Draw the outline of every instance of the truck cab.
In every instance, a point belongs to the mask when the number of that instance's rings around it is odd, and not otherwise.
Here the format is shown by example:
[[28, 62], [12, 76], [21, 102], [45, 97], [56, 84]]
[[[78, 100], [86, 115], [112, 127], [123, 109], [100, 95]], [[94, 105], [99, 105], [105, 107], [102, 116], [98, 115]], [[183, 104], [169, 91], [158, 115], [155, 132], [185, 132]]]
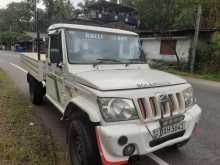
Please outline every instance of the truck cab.
[[68, 24], [55, 24], [50, 26], [48, 32], [49, 40], [48, 53], [45, 55], [41, 55], [41, 59], [37, 59], [36, 55], [25, 54], [21, 57], [25, 67], [28, 71], [27, 79], [29, 84], [32, 103], [40, 105], [46, 96], [57, 108], [63, 115], [62, 119], [67, 122], [67, 141], [69, 145], [69, 151], [72, 164], [77, 165], [89, 165], [93, 164], [114, 165], [120, 165], [128, 163], [134, 156], [145, 155], [163, 148], [168, 147], [178, 148], [186, 143], [192, 135], [199, 121], [201, 114], [201, 109], [195, 102], [193, 94], [193, 88], [188, 82], [181, 78], [168, 73], [156, 70], [150, 68], [143, 52], [138, 34], [133, 32], [115, 29], [91, 26]]

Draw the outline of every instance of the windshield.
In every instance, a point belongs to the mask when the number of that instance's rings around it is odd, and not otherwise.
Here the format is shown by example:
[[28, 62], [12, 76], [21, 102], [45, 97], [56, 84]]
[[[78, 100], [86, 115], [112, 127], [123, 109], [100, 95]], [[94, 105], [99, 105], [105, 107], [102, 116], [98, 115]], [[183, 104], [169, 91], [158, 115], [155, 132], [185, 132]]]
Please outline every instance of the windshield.
[[72, 31], [68, 30], [70, 31], [66, 31], [67, 44], [68, 54], [69, 63], [74, 64], [85, 64], [108, 63], [144, 63], [144, 57], [141, 52], [140, 44], [138, 36], [124, 35], [112, 34], [96, 32], [88, 32]]

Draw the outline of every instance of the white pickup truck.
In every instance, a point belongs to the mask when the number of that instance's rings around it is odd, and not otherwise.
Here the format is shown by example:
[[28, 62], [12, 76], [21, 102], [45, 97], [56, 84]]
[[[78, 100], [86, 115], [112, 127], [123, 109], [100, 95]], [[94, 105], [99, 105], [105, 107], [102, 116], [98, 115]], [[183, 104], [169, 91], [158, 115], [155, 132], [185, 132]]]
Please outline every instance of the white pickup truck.
[[136, 33], [120, 30], [100, 27], [69, 24], [55, 24], [49, 27], [49, 46], [47, 55], [42, 55], [40, 60], [37, 58], [37, 54], [23, 54], [22, 59], [24, 66], [28, 71], [27, 80], [29, 84], [32, 103], [37, 105], [42, 103], [44, 96], [52, 102], [63, 115], [63, 120], [67, 121], [68, 125], [67, 134], [67, 139], [71, 161], [72, 165], [120, 165], [128, 163], [140, 155], [144, 155], [166, 147], [177, 148], [185, 144], [190, 138], [195, 130], [201, 115], [201, 109], [194, 101], [193, 90], [190, 84], [178, 77], [167, 73], [151, 69], [147, 63], [140, 42], [139, 37]]

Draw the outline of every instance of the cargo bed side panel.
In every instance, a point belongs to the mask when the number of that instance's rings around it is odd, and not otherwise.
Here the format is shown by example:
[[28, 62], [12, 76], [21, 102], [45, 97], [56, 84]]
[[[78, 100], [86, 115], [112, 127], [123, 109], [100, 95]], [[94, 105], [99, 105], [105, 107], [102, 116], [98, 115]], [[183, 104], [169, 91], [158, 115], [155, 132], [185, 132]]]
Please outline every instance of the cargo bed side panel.
[[46, 56], [45, 54], [41, 54], [41, 58], [40, 62], [37, 58], [37, 54], [35, 53], [25, 53], [21, 54], [21, 61], [23, 65], [24, 69], [26, 69], [28, 72], [30, 74], [36, 79], [40, 82], [44, 80], [45, 80], [46, 72], [46, 68], [45, 64], [46, 60]]

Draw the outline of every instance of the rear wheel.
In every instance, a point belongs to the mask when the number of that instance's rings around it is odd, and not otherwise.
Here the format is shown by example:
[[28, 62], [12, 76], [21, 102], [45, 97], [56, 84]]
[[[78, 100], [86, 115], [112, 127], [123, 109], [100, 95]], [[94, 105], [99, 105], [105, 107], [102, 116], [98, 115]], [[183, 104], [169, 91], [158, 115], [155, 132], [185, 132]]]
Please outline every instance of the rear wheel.
[[96, 138], [94, 129], [90, 122], [83, 118], [77, 118], [71, 120], [69, 126], [68, 133], [69, 151], [71, 162], [72, 165], [100, 165], [100, 158], [97, 145], [96, 142]]
[[44, 95], [44, 87], [43, 89], [42, 84], [38, 82], [38, 81], [33, 78], [31, 78], [29, 82], [29, 90], [31, 102], [36, 105], [38, 105], [42, 104]]

